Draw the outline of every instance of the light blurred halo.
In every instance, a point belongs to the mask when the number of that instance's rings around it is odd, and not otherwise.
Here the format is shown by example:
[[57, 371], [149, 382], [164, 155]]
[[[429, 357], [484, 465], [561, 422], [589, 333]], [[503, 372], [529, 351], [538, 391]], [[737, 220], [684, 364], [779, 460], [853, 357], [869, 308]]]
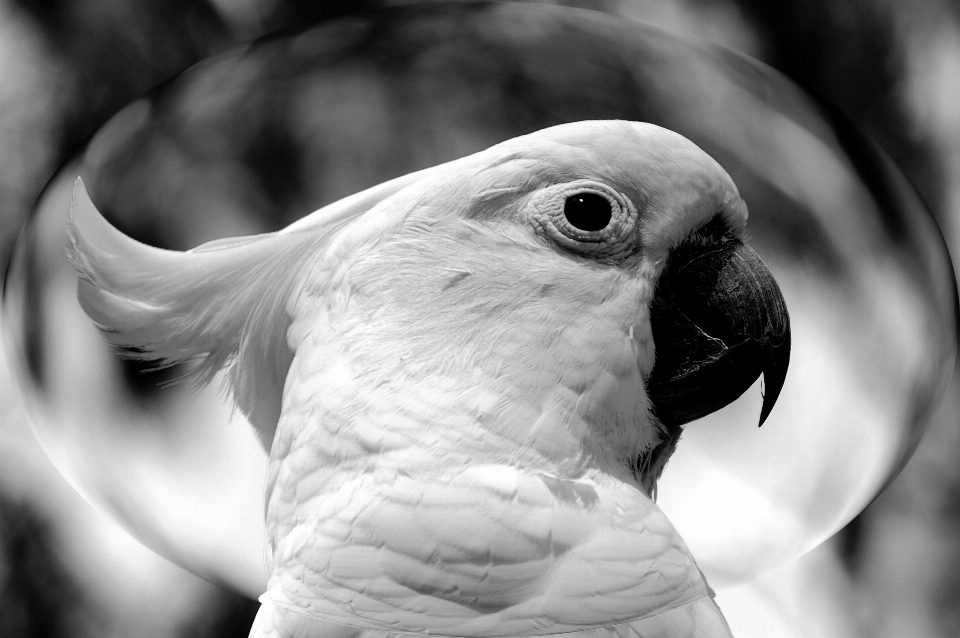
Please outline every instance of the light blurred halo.
[[756, 388], [726, 409], [689, 426], [661, 481], [659, 504], [679, 529], [714, 588], [736, 584], [802, 554], [837, 531], [873, 499], [907, 462], [938, 405], [955, 361], [957, 326], [957, 287], [941, 235], [925, 206], [899, 170], [842, 115], [757, 61], [710, 43], [683, 37], [644, 23], [583, 10], [507, 3], [454, 3], [401, 7], [343, 17], [303, 30], [271, 36], [202, 62], [119, 113], [52, 179], [17, 244], [4, 289], [4, 336], [10, 365], [37, 435], [59, 468], [90, 501], [122, 522], [151, 548], [203, 576], [255, 597], [264, 590], [262, 488], [267, 454], [213, 386], [193, 397], [180, 386], [161, 390], [106, 349], [76, 303], [63, 230], [73, 178], [82, 175], [100, 209], [126, 232], [148, 242], [182, 250], [218, 237], [278, 229], [329, 202], [401, 174], [473, 152], [503, 140], [560, 122], [611, 118], [652, 122], [683, 134], [716, 158], [733, 177], [750, 209], [750, 242], [772, 269], [784, 292], [794, 328], [792, 365], [780, 401], [762, 430], [755, 428], [761, 399]]

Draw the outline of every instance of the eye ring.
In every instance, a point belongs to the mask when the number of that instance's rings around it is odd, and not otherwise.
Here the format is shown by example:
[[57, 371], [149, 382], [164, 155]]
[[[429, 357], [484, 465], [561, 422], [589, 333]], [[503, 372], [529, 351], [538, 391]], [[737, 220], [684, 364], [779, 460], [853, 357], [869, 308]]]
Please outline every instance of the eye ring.
[[[636, 209], [629, 199], [605, 184], [591, 180], [578, 180], [553, 186], [540, 190], [530, 202], [530, 217], [538, 233], [569, 250], [601, 259], [614, 260], [625, 257], [633, 250], [636, 219]], [[586, 206], [582, 211], [571, 211], [569, 204], [574, 199], [573, 207]], [[610, 219], [606, 219], [601, 209], [606, 204]]]

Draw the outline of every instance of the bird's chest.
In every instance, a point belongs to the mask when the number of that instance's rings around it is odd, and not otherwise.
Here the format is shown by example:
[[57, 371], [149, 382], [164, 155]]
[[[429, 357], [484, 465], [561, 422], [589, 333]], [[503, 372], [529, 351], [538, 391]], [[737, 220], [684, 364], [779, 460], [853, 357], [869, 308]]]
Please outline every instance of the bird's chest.
[[[536, 412], [515, 397], [487, 388], [478, 378], [466, 383], [442, 372], [409, 373], [417, 378], [398, 379], [399, 369], [370, 368], [339, 348], [331, 346], [316, 351], [319, 357], [301, 356], [296, 359], [287, 380], [284, 408], [272, 449], [268, 477], [268, 523], [274, 523], [277, 535], [296, 521], [319, 515], [405, 477], [414, 477], [417, 490], [427, 490], [449, 482], [451, 477], [472, 466], [497, 464], [550, 468], [550, 459], [534, 446], [520, 446], [493, 426], [508, 412], [515, 420], [536, 421]], [[573, 437], [559, 436], [551, 443], [555, 458], [578, 459], [580, 449]]]
[[[372, 629], [398, 623], [448, 636], [454, 627], [476, 627], [476, 632], [528, 631], [530, 621], [546, 614], [562, 631], [631, 619], [702, 595], [696, 568], [672, 526], [644, 493], [624, 480], [599, 470], [577, 436], [557, 434], [553, 443], [520, 445], [508, 434], [489, 425], [499, 411], [538, 414], [520, 400], [515, 407], [501, 406], [503, 395], [460, 391], [437, 380], [405, 394], [386, 393], [387, 383], [349, 394], [358, 377], [347, 365], [329, 361], [316, 380], [327, 397], [342, 396], [337, 403], [297, 396], [304, 388], [289, 391], [271, 458], [269, 502], [267, 512], [271, 600], [320, 618]], [[599, 590], [607, 593], [602, 607], [588, 609]], [[551, 428], [544, 417], [539, 424], [543, 438]], [[521, 419], [533, 430], [538, 418]], [[438, 396], [451, 394], [458, 400], [439, 401]]]
[[656, 430], [650, 425], [635, 355], [629, 344], [601, 360], [575, 361], [552, 367], [523, 352], [523, 345], [511, 340], [496, 340], [467, 350], [452, 348], [431, 354], [416, 346], [396, 347], [367, 335], [334, 335], [325, 330], [308, 335], [298, 350], [286, 381], [282, 414], [271, 456], [271, 478], [277, 488], [297, 486], [296, 500], [310, 499], [357, 474], [388, 476], [396, 472], [442, 472], [461, 469], [466, 465], [503, 464], [574, 478], [590, 467], [614, 473], [655, 442]]
[[[450, 509], [444, 520], [466, 520], [483, 510], [505, 520], [530, 520], [531, 504], [517, 498], [516, 481], [534, 476], [532, 493], [546, 493], [546, 508], [553, 502], [540, 477], [574, 480], [561, 501], [573, 513], [598, 499], [580, 494], [577, 481], [592, 471], [608, 472], [627, 482], [632, 478], [613, 450], [622, 453], [625, 439], [636, 446], [635, 434], [617, 435], [617, 429], [636, 428], [636, 423], [588, 423], [577, 411], [584, 402], [603, 400], [601, 383], [617, 380], [609, 373], [598, 381], [582, 370], [571, 370], [548, 384], [527, 374], [527, 383], [511, 382], [508, 364], [428, 367], [402, 361], [412, 353], [400, 353], [391, 363], [378, 365], [349, 346], [350, 339], [332, 340], [318, 334], [316, 347], [300, 347], [287, 380], [283, 412], [271, 454], [267, 491], [267, 522], [272, 554], [281, 540], [301, 532], [315, 538], [336, 532], [316, 527], [343, 525], [355, 533], [371, 512], [392, 511], [392, 525], [402, 527], [402, 520], [422, 521], [428, 501]], [[561, 538], [562, 533], [543, 529], [543, 538]], [[530, 548], [534, 554], [556, 552], [556, 548]], [[614, 402], [619, 398], [610, 390], [606, 398]]]

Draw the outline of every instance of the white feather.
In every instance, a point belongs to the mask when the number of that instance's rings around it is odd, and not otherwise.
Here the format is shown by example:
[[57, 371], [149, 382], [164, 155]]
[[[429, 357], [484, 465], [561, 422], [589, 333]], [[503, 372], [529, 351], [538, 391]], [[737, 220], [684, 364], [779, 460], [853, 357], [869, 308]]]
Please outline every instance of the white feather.
[[[277, 233], [212, 242], [185, 253], [155, 249], [127, 238], [101, 218], [78, 180], [71, 217], [72, 257], [81, 276], [80, 301], [110, 342], [137, 357], [168, 364], [193, 362], [187, 375], [201, 384], [226, 365], [236, 400], [271, 452], [267, 494], [269, 589], [252, 636], [312, 636], [340, 623], [362, 628], [343, 631], [384, 638], [383, 630], [466, 636], [539, 635], [588, 629], [594, 638], [730, 635], [683, 540], [653, 502], [633, 463], [662, 439], [642, 386], [654, 354], [647, 307], [668, 252], [695, 228], [722, 213], [733, 229], [743, 229], [747, 209], [720, 165], [684, 138], [654, 126], [623, 122], [585, 122], [539, 131], [454, 162], [402, 177], [331, 205]], [[587, 252], [552, 242], [542, 230], [563, 206], [562, 185], [587, 180], [629, 201], [630, 227], [605, 239], [610, 259], [593, 261]]]
[[111, 226], [94, 206], [80, 178], [75, 183], [68, 229], [71, 240], [70, 256], [80, 276], [78, 295], [83, 308], [99, 327], [107, 341], [132, 358], [155, 361], [162, 367], [189, 362], [189, 370], [182, 376], [198, 385], [206, 384], [221, 367], [230, 366], [229, 385], [237, 405], [255, 427], [264, 447], [269, 450], [280, 412], [283, 386], [293, 353], [286, 336], [291, 322], [288, 306], [297, 293], [306, 270], [317, 253], [342, 226], [414, 180], [408, 176], [333, 205], [331, 210], [323, 209], [281, 232], [212, 241], [185, 252], [159, 249], [135, 241]]

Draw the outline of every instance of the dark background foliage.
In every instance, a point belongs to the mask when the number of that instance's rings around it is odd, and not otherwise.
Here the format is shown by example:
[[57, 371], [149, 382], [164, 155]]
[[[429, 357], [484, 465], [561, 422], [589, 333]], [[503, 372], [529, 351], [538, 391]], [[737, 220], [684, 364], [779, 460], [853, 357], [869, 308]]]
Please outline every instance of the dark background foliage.
[[[52, 173], [122, 106], [199, 60], [254, 37], [280, 29], [305, 25], [348, 12], [397, 3], [378, 0], [331, 0], [324, 2], [277, 0], [0, 0], [0, 259], [4, 264], [31, 206]], [[670, 0], [582, 0], [562, 3], [650, 21], [712, 39], [765, 61], [851, 116], [896, 160], [930, 205], [956, 255], [960, 253], [960, 114], [960, 4], [943, 0], [898, 3], [894, 0]], [[147, 569], [167, 587], [180, 587], [181, 598], [162, 599], [164, 620], [122, 612], [123, 558], [112, 562], [118, 581], [99, 595], [87, 593], [89, 566], [75, 555], [91, 542], [104, 542], [88, 525], [73, 529], [68, 521], [94, 513], [63, 482], [35, 446], [16, 406], [8, 377], [0, 384], [2, 427], [0, 441], [0, 635], [18, 638], [73, 636], [246, 636], [257, 604], [146, 559]], [[960, 636], [960, 472], [955, 461], [960, 454], [958, 385], [956, 378], [942, 410], [913, 461], [886, 493], [833, 539], [827, 548], [854, 594], [850, 615], [862, 636]], [[78, 535], [95, 541], [69, 541]]]

